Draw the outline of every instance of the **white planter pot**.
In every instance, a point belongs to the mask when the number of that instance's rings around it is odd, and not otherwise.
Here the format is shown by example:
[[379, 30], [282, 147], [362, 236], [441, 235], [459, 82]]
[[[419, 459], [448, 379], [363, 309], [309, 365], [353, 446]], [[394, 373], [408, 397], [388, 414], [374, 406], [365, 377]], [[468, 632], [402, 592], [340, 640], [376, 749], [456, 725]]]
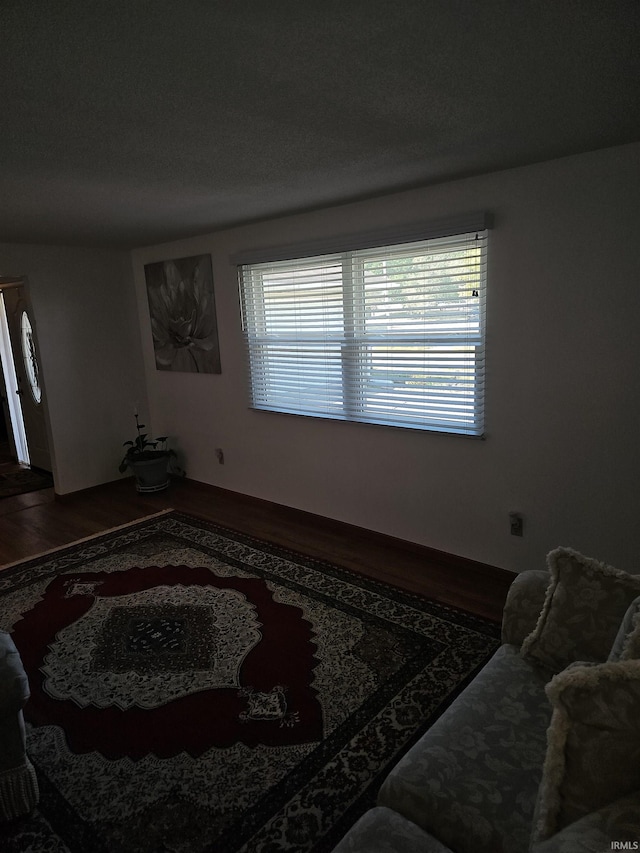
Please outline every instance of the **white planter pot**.
[[157, 492], [168, 488], [170, 481], [168, 470], [169, 455], [161, 451], [149, 451], [145, 458], [128, 461], [134, 474], [137, 491], [141, 493]]

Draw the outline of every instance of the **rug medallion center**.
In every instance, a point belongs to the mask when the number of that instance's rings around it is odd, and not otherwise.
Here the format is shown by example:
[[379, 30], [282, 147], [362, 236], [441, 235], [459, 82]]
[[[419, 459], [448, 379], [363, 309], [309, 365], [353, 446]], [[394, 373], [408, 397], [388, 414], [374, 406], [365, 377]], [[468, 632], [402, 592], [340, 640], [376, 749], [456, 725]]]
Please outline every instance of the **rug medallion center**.
[[45, 691], [55, 699], [69, 699], [81, 707], [155, 708], [184, 696], [212, 689], [241, 687], [240, 672], [245, 657], [261, 640], [260, 624], [254, 605], [238, 590], [175, 585], [154, 587], [126, 595], [101, 597], [99, 588], [95, 590], [95, 601], [85, 614], [59, 631], [49, 648], [42, 668]]
[[[186, 668], [193, 670], [209, 669], [216, 657], [216, 637], [221, 633], [214, 623], [214, 615], [209, 608], [196, 605], [116, 606], [112, 609], [98, 637], [91, 665], [95, 671], [122, 672], [133, 670], [142, 673], [180, 671]], [[243, 652], [240, 646], [236, 653]]]

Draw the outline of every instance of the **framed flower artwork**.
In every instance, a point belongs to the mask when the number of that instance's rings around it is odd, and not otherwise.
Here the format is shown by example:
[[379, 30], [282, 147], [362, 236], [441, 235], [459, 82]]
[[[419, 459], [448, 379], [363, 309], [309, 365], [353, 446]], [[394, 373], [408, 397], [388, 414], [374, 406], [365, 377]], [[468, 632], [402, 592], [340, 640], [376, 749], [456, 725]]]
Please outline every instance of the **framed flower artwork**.
[[221, 373], [221, 367], [213, 282], [211, 255], [199, 255], [190, 257], [150, 263], [144, 266], [156, 365], [157, 370], [206, 373]]

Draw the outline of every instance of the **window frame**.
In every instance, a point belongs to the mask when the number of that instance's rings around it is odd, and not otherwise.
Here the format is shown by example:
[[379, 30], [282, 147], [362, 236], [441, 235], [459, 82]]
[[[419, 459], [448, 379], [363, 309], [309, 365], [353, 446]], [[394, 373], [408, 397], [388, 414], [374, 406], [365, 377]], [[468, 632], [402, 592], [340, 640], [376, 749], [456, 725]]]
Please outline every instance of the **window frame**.
[[[264, 299], [265, 290], [264, 281], [256, 282], [256, 276], [261, 276], [261, 263], [277, 268], [278, 258], [270, 258], [264, 261], [247, 261], [241, 258], [238, 265], [242, 325], [248, 354], [250, 406], [257, 410], [423, 431], [480, 438], [484, 437], [484, 368], [486, 344], [486, 292], [488, 232], [486, 218], [479, 227], [462, 232], [450, 229], [450, 234], [375, 243], [370, 240], [366, 248], [381, 251], [401, 249], [412, 244], [424, 245], [425, 241], [436, 241], [442, 236], [458, 240], [458, 249], [473, 236], [480, 241], [478, 285], [472, 292], [479, 299], [477, 333], [433, 330], [422, 328], [412, 336], [405, 331], [394, 333], [388, 331], [376, 336], [366, 328], [365, 287], [363, 271], [364, 261], [353, 260], [361, 248], [343, 249], [311, 255], [300, 248], [298, 256], [293, 246], [282, 259], [292, 265], [326, 261], [327, 265], [341, 262], [342, 309], [343, 325], [340, 336], [320, 335], [314, 340], [340, 344], [342, 402], [338, 410], [329, 410], [326, 403], [318, 408], [283, 403], [276, 394], [262, 398], [256, 386], [268, 386], [269, 360], [261, 353], [278, 343], [282, 345], [287, 343], [284, 336], [257, 335], [256, 317], [262, 309], [256, 305], [256, 294]], [[368, 387], [364, 378], [365, 364], [373, 360], [372, 343], [407, 348], [407, 344], [426, 353], [429, 348], [445, 346], [442, 357], [454, 357], [461, 343], [467, 348], [457, 357], [464, 363], [465, 379], [457, 400], [471, 400], [473, 415], [466, 423], [455, 425], [453, 416], [438, 425], [435, 415], [416, 417], [384, 416], [367, 413], [362, 398], [366, 396]], [[424, 363], [435, 363], [439, 358], [432, 354], [423, 356]], [[456, 397], [449, 389], [444, 396], [454, 405]], [[289, 345], [294, 346], [294, 340], [312, 342], [313, 335], [305, 338], [293, 338]], [[471, 397], [463, 392], [468, 386], [471, 390]], [[469, 358], [468, 347], [472, 347], [473, 357]], [[267, 311], [262, 304], [263, 320]], [[394, 362], [403, 367], [398, 357]]]

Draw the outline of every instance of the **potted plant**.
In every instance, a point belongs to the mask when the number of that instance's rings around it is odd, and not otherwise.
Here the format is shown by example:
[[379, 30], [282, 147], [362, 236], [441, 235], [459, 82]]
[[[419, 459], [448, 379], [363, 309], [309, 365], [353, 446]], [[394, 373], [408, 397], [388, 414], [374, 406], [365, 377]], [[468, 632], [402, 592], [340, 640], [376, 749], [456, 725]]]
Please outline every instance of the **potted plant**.
[[137, 434], [136, 440], [124, 442], [123, 446], [128, 447], [118, 469], [122, 474], [130, 467], [136, 480], [137, 491], [143, 493], [160, 491], [165, 489], [169, 486], [170, 478], [170, 468], [177, 473], [185, 474], [173, 464], [176, 457], [176, 452], [166, 446], [167, 437], [163, 436], [149, 440], [147, 434], [142, 432], [145, 428], [145, 424], [140, 424], [137, 412], [135, 415]]

